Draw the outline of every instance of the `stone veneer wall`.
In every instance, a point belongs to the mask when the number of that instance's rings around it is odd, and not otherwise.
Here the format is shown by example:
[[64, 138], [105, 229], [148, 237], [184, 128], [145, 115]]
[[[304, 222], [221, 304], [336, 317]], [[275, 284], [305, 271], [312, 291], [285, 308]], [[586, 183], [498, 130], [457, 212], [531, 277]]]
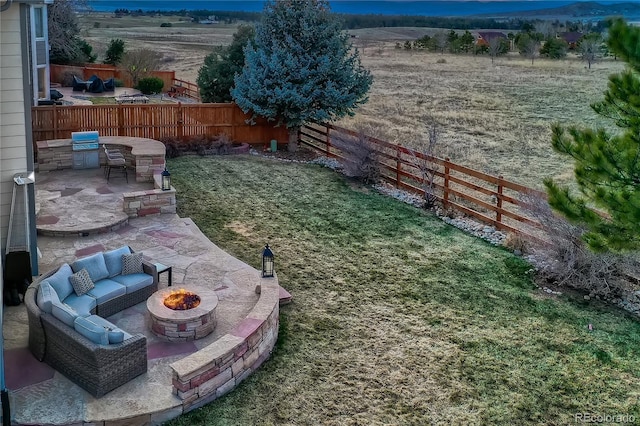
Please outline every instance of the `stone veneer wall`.
[[139, 217], [153, 214], [176, 213], [176, 191], [174, 187], [166, 191], [161, 190], [161, 176], [157, 174], [153, 176], [155, 189], [143, 191], [128, 192], [123, 194], [123, 211], [130, 217]]
[[172, 364], [173, 374], [173, 391], [182, 401], [184, 413], [200, 407], [226, 394], [237, 386], [269, 358], [278, 337], [279, 317], [279, 287], [277, 278], [265, 278], [260, 280], [260, 299], [245, 319], [230, 332], [206, 347]]
[[40, 141], [38, 141], [38, 150], [37, 154], [38, 158], [38, 170], [41, 172], [66, 169], [71, 169], [73, 162], [73, 152], [70, 145], [66, 147], [41, 147]]
[[165, 160], [164, 156], [138, 155], [133, 159], [136, 172], [136, 182], [150, 182], [154, 180], [154, 176], [164, 170], [165, 166]]
[[[71, 141], [69, 138], [68, 143], [62, 143], [60, 140], [52, 141], [53, 146], [49, 145], [48, 141], [37, 141], [38, 171], [45, 172], [54, 170], [73, 169], [73, 154]], [[108, 143], [106, 147], [120, 150], [124, 157], [129, 168], [135, 169], [137, 182], [153, 182], [155, 175], [162, 172], [165, 166], [165, 160], [164, 155], [157, 155], [139, 154], [134, 156], [131, 152], [132, 148], [129, 146]], [[98, 152], [101, 166], [106, 164], [106, 158], [101, 142]]]

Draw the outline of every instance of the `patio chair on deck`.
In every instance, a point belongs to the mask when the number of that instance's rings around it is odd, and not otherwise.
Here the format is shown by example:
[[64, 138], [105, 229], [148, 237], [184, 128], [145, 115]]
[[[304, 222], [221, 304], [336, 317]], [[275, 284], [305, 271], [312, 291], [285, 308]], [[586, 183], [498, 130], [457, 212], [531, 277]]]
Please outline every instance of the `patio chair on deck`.
[[126, 161], [123, 155], [119, 151], [115, 150], [108, 150], [105, 144], [103, 146], [106, 158], [105, 171], [105, 176], [108, 182], [109, 181], [112, 168], [121, 169], [128, 184], [128, 178], [126, 165]]

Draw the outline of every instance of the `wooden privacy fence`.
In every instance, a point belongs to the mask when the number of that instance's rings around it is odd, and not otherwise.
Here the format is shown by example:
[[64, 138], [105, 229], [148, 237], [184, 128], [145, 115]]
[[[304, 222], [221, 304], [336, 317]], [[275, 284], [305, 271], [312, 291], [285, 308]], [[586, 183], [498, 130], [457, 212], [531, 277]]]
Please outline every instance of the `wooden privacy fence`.
[[[452, 209], [473, 217], [500, 230], [519, 234], [526, 238], [539, 239], [535, 234], [540, 225], [536, 220], [526, 214], [521, 207], [525, 196], [546, 197], [544, 193], [504, 179], [500, 176], [493, 176], [452, 162], [448, 159], [433, 157], [417, 151], [371, 137], [365, 136], [366, 142], [374, 151], [381, 167], [383, 179], [398, 188], [422, 195], [425, 193], [425, 186], [431, 183], [433, 194], [442, 204], [445, 209]], [[351, 161], [337, 145], [344, 146], [345, 143], [362, 143], [362, 136], [356, 132], [333, 125], [321, 124], [309, 124], [301, 127], [299, 139], [301, 143], [322, 152], [327, 156], [347, 161]]]
[[[63, 85], [71, 85], [70, 75], [75, 75], [83, 80], [87, 80], [93, 75], [95, 75], [103, 80], [114, 78], [122, 81], [124, 87], [133, 87], [133, 82], [129, 73], [122, 69], [106, 64], [87, 64], [84, 66], [73, 66], [50, 64], [50, 71], [51, 75], [50, 78], [51, 82]], [[168, 91], [172, 85], [175, 79], [175, 71], [151, 71], [148, 75], [159, 78], [164, 82], [163, 90]]]
[[129, 104], [54, 106], [40, 106], [32, 107], [32, 119], [33, 141], [70, 138], [72, 132], [97, 130], [101, 136], [120, 136], [141, 137], [154, 139], [171, 138], [182, 140], [187, 140], [191, 137], [218, 135], [224, 133], [233, 141], [255, 144], [265, 144], [274, 139], [284, 144], [289, 138], [285, 127], [276, 127], [264, 120], [257, 120], [255, 126], [247, 123], [248, 116], [235, 104], [179, 104]]

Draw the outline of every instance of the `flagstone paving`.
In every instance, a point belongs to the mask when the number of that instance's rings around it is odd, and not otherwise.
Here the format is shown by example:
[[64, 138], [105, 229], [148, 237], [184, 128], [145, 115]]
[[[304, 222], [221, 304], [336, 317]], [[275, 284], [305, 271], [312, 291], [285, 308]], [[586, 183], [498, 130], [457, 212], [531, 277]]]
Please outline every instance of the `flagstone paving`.
[[[148, 371], [104, 396], [97, 399], [45, 364], [35, 360], [28, 350], [28, 321], [24, 304], [5, 308], [4, 328], [5, 360], [12, 418], [16, 424], [75, 425], [89, 423], [93, 425], [138, 424], [157, 424], [182, 414], [182, 401], [172, 393], [172, 371], [170, 364], [209, 345], [241, 324], [260, 297], [255, 290], [255, 280], [239, 279], [243, 277], [258, 275], [258, 271], [226, 253], [206, 238], [190, 219], [171, 214], [165, 214], [129, 219], [126, 225], [115, 231], [80, 237], [62, 237], [38, 236], [38, 248], [42, 256], [39, 260], [39, 272], [43, 273], [65, 262], [70, 263], [80, 256], [128, 245], [148, 259], [173, 267], [173, 287], [178, 288], [194, 284], [214, 289], [219, 298], [217, 310], [217, 325], [213, 333], [204, 338], [190, 342], [165, 342], [151, 332], [151, 321], [144, 302], [107, 318], [130, 333], [142, 333], [147, 337]], [[55, 182], [66, 202], [45, 206], [44, 217], [74, 215], [93, 219], [93, 224], [111, 220], [111, 212], [106, 209], [89, 211], [83, 204], [87, 198], [81, 193], [103, 187], [106, 181], [96, 172], [92, 178], [88, 172], [80, 191], [67, 191], [65, 185], [58, 184], [65, 179], [50, 172], [37, 192], [46, 196], [37, 196], [41, 211], [49, 198], [46, 182]], [[127, 187], [120, 183], [108, 184], [114, 194], [121, 194]], [[167, 274], [161, 274], [160, 289], [167, 288]], [[281, 288], [281, 300], [289, 300], [291, 295]]]

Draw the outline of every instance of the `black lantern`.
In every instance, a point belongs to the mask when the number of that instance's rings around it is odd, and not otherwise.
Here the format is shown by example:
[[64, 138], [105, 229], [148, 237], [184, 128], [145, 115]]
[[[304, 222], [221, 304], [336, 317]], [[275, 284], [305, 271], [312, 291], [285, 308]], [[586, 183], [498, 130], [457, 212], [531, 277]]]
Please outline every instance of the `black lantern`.
[[273, 253], [267, 244], [263, 250], [262, 255], [262, 277], [274, 277], [274, 257]]
[[162, 183], [162, 191], [166, 191], [171, 189], [171, 176], [170, 172], [166, 169], [166, 165], [164, 170], [161, 174], [162, 180], [161, 185]]

